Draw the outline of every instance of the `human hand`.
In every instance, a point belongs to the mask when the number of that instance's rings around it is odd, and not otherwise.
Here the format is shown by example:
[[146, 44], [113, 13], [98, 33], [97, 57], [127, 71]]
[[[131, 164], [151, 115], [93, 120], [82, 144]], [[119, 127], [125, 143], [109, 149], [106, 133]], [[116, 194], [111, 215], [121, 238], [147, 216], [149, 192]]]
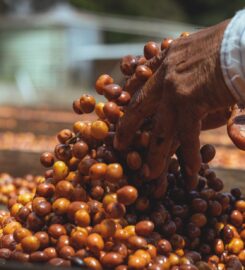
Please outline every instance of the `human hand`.
[[227, 132], [229, 136], [233, 142], [239, 149], [244, 150], [245, 150], [245, 111], [244, 106], [235, 105], [233, 108], [231, 116], [228, 121], [227, 126]]
[[224, 31], [229, 21], [226, 21], [218, 25], [203, 30], [186, 37], [179, 38], [172, 42], [169, 48], [162, 52], [161, 63], [154, 73], [138, 91], [134, 93], [131, 101], [119, 123], [114, 143], [116, 148], [123, 150], [131, 143], [135, 133], [141, 126], [145, 118], [152, 117], [154, 127], [152, 131], [150, 144], [146, 160], [148, 170], [144, 170], [146, 178], [154, 179], [165, 173], [167, 169], [170, 158], [175, 152], [180, 145], [184, 162], [187, 185], [190, 189], [195, 187], [197, 180], [197, 174], [200, 168], [201, 159], [199, 151], [200, 147], [199, 136], [201, 129], [205, 129], [214, 128], [225, 123], [229, 115], [227, 108], [235, 103], [235, 100], [229, 91], [224, 82], [220, 66], [219, 51]]

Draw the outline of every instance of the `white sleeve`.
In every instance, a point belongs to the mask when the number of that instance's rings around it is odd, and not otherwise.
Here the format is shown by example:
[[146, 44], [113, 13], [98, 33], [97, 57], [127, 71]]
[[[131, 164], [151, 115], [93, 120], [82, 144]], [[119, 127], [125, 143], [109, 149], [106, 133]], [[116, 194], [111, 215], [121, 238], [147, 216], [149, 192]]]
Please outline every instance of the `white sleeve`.
[[226, 84], [237, 101], [237, 102], [245, 104], [245, 9], [237, 12], [228, 25], [225, 31], [221, 46], [220, 54], [221, 64], [221, 68], [223, 73], [224, 79]]

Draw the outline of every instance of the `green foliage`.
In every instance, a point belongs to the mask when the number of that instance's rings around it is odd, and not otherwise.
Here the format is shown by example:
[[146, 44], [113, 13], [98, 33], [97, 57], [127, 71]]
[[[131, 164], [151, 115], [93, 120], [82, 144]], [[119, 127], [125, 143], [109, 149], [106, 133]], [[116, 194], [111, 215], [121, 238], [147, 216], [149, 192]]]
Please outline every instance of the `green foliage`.
[[[170, 0], [117, 0], [69, 0], [70, 3], [81, 9], [103, 13], [108, 13], [116, 15], [125, 15], [158, 19], [164, 19], [176, 21], [183, 21], [202, 26], [212, 25], [231, 17], [235, 14], [236, 11], [244, 7], [244, 0]], [[108, 32], [105, 36], [106, 41], [110, 43], [117, 42], [134, 41], [135, 36], [124, 34]]]
[[189, 18], [188, 21], [195, 24], [204, 25], [212, 25], [217, 23], [228, 18], [230, 18], [234, 15], [236, 11], [245, 7], [244, 0], [194, 0], [196, 1], [190, 0], [176, 0], [183, 8], [188, 15]]
[[138, 1], [126, 0], [121, 1], [109, 0], [70, 0], [71, 3], [78, 7], [92, 11], [96, 11], [108, 13], [136, 16], [151, 17], [156, 18], [178, 20], [185, 20], [186, 18], [185, 14], [180, 6], [176, 1], [172, 0], [142, 0]]
[[118, 14], [135, 16], [148, 17], [190, 22], [190, 23], [202, 25], [211, 25], [233, 16], [235, 12], [245, 6], [244, 0], [173, 0], [124, 0], [70, 0], [71, 3], [80, 8], [100, 12]]

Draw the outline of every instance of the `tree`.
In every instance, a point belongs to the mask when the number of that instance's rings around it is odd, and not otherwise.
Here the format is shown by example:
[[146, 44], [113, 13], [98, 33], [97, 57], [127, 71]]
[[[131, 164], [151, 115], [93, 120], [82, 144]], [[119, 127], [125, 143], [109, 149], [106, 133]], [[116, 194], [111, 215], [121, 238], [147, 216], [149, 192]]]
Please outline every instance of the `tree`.
[[109, 0], [70, 0], [71, 3], [78, 7], [92, 11], [102, 12], [126, 15], [150, 17], [180, 21], [185, 21], [191, 23], [205, 26], [214, 24], [233, 16], [236, 11], [244, 7], [244, 0], [232, 0], [234, 1], [226, 0], [177, 0], [142, 0], [138, 1], [126, 0], [121, 1]]
[[215, 24], [221, 21], [231, 17], [240, 9], [244, 8], [244, 0], [232, 0], [234, 1], [226, 0], [194, 0], [196, 1], [190, 0], [176, 0], [182, 6], [184, 10], [188, 15], [188, 21], [192, 23], [206, 26]]
[[111, 13], [115, 14], [136, 16], [158, 18], [164, 19], [179, 20], [186, 20], [187, 18], [185, 13], [182, 9], [179, 3], [174, 0], [144, 0], [138, 1], [126, 0], [122, 1], [108, 0], [70, 0], [70, 3], [80, 8], [86, 9], [92, 11]]

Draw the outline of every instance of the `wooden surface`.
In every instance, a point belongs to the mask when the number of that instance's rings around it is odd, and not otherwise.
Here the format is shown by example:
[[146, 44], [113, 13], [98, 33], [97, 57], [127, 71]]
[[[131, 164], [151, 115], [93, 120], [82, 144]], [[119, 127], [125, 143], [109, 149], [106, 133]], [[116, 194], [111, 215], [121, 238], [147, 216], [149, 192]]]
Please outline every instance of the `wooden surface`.
[[40, 134], [49, 135], [54, 135], [62, 129], [67, 128], [72, 128], [73, 123], [79, 120], [91, 120], [96, 118], [95, 114], [88, 114], [78, 115], [74, 113], [72, 109], [68, 110], [54, 110], [42, 108], [34, 108], [14, 107], [2, 106], [0, 109], [0, 131], [5, 132], [5, 131], [20, 132], [32, 132], [36, 134], [36, 135]]
[[243, 194], [245, 194], [245, 171], [241, 170], [236, 170], [220, 168], [214, 168], [215, 171], [217, 176], [224, 181], [224, 189], [225, 191], [229, 191], [232, 187], [233, 188], [237, 187], [241, 189]]
[[45, 170], [40, 163], [39, 158], [40, 160], [40, 153], [34, 152], [16, 151], [4, 150], [0, 150], [0, 172], [6, 172], [14, 176], [23, 176], [27, 174], [31, 174], [36, 175], [42, 174]]
[[211, 144], [215, 146], [216, 150], [216, 155], [214, 159], [212, 160], [211, 165], [215, 167], [221, 167], [229, 169], [232, 169], [245, 170], [245, 151], [240, 150], [236, 147], [234, 145], [228, 135], [227, 136], [226, 126], [224, 126], [217, 129], [206, 131], [201, 133], [201, 134], [200, 138], [202, 146], [204, 144]]

